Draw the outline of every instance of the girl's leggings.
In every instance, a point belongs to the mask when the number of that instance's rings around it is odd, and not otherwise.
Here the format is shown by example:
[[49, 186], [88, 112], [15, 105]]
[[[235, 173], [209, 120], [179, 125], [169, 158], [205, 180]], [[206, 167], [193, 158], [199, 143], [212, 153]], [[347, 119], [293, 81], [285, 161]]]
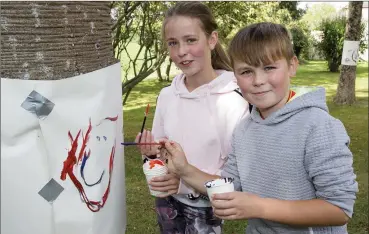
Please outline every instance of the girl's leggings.
[[158, 222], [160, 229], [161, 234], [220, 234], [222, 230], [222, 220], [214, 216], [212, 209], [212, 207], [194, 207], [186, 205], [178, 201], [171, 196], [165, 198], [156, 198], [156, 210]]

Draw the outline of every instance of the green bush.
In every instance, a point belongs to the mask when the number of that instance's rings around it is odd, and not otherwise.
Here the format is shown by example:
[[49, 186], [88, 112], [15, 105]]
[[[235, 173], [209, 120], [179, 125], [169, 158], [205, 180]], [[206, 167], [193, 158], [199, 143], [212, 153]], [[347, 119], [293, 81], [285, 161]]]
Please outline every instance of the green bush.
[[288, 26], [290, 27], [288, 27], [292, 37], [294, 50], [295, 54], [299, 59], [303, 59], [303, 58], [307, 59], [307, 54], [309, 50], [310, 46], [309, 39], [310, 32], [307, 26], [300, 22], [296, 22], [298, 23], [293, 23]]
[[[328, 63], [328, 67], [329, 71], [334, 72], [338, 72], [341, 63], [344, 40], [345, 40], [346, 17], [340, 17], [329, 19], [324, 19], [320, 25], [320, 29], [323, 33], [322, 41], [318, 45], [318, 47], [321, 51]], [[360, 52], [364, 51], [367, 47], [367, 43], [365, 40], [361, 39], [360, 44]], [[360, 32], [360, 39], [363, 38], [364, 34], [365, 26], [362, 22]]]
[[346, 17], [336, 17], [338, 18], [327, 19], [323, 20], [320, 26], [320, 28], [323, 33], [323, 37], [321, 41], [318, 46], [326, 60], [327, 60], [328, 64], [329, 71], [334, 72], [338, 72], [341, 61], [343, 46], [345, 30], [346, 22]]

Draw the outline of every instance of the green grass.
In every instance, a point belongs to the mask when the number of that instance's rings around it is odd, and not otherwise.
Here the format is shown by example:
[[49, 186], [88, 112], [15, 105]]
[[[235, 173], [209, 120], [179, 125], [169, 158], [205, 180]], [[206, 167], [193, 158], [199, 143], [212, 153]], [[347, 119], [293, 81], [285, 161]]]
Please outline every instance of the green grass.
[[[129, 55], [128, 57], [127, 52], [123, 51], [122, 52], [120, 58], [121, 63], [121, 67], [122, 81], [124, 80], [126, 74], [128, 79], [132, 79], [135, 75], [134, 76], [134, 71], [132, 68], [132, 63], [130, 69], [127, 70], [128, 66], [129, 58], [133, 59], [136, 57], [140, 47], [138, 43], [134, 42], [132, 42], [128, 44], [127, 48]], [[141, 68], [143, 61], [144, 57], [143, 53], [144, 55], [144, 49], [138, 57], [138, 59], [136, 62], [136, 68], [138, 68], [137, 73], [140, 68]], [[166, 67], [169, 63], [168, 59], [166, 59], [161, 66], [161, 72], [163, 77], [165, 77]], [[170, 74], [168, 75], [172, 76], [175, 75], [178, 71], [174, 63], [171, 65]], [[155, 72], [153, 73], [147, 77], [148, 79], [153, 78], [157, 78], [157, 73]]]
[[[360, 63], [357, 70], [356, 91], [357, 103], [351, 106], [338, 106], [332, 103], [333, 96], [335, 95], [339, 73], [331, 73], [326, 70], [325, 62], [319, 61], [311, 61], [304, 65], [301, 65], [297, 74], [291, 82], [295, 85], [320, 86], [326, 87], [328, 104], [331, 114], [343, 122], [351, 139], [350, 147], [354, 155], [354, 167], [359, 185], [359, 191], [355, 205], [353, 217], [349, 224], [349, 234], [364, 234], [369, 230], [368, 225], [368, 63]], [[159, 233], [156, 224], [156, 218], [154, 208], [154, 200], [149, 194], [141, 166], [141, 157], [138, 151], [133, 147], [125, 147], [125, 154], [126, 182], [127, 204], [127, 222], [128, 224], [126, 233], [133, 234], [152, 234]], [[152, 107], [146, 123], [147, 128], [151, 128], [157, 94], [163, 87], [171, 83], [160, 83], [155, 80], [151, 79], [139, 84], [132, 92], [124, 108], [124, 135], [126, 141], [130, 141], [134, 139], [136, 135], [140, 130], [145, 107], [149, 102]], [[224, 234], [235, 234], [244, 233], [245, 221], [226, 221], [224, 228]]]

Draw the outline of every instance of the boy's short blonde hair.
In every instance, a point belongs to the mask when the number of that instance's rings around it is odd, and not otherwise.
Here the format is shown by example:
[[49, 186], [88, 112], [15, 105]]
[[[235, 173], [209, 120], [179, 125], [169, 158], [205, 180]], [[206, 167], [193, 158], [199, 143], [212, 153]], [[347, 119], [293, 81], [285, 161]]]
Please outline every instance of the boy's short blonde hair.
[[284, 58], [289, 62], [294, 56], [293, 46], [290, 34], [286, 28], [282, 25], [273, 23], [264, 22], [250, 25], [240, 30], [234, 37], [229, 45], [228, 51], [231, 61], [232, 66], [234, 67], [234, 62], [237, 61], [244, 62], [249, 65], [256, 67], [263, 65], [269, 64], [277, 60]]

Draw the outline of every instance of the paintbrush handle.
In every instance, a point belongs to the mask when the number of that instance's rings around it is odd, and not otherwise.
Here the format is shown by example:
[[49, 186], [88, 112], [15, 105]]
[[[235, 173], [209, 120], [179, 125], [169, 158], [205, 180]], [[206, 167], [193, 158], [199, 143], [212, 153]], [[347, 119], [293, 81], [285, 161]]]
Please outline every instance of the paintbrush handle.
[[139, 140], [139, 143], [141, 141], [141, 137], [145, 126], [146, 118], [147, 118], [145, 115], [143, 122], [140, 133], [141, 133]]
[[145, 114], [142, 125], [140, 133], [141, 133], [139, 139], [138, 143], [139, 142], [141, 142], [141, 139], [142, 135], [145, 125], [146, 120], [148, 113], [150, 105], [148, 103], [147, 106], [144, 114]]
[[143, 122], [140, 133], [139, 140], [138, 142], [141, 142], [141, 140], [144, 128], [146, 120], [146, 116], [145, 115]]
[[123, 145], [127, 146], [132, 145], [163, 145], [160, 143], [153, 142], [151, 143], [143, 143], [129, 142], [124, 142], [120, 144]]

